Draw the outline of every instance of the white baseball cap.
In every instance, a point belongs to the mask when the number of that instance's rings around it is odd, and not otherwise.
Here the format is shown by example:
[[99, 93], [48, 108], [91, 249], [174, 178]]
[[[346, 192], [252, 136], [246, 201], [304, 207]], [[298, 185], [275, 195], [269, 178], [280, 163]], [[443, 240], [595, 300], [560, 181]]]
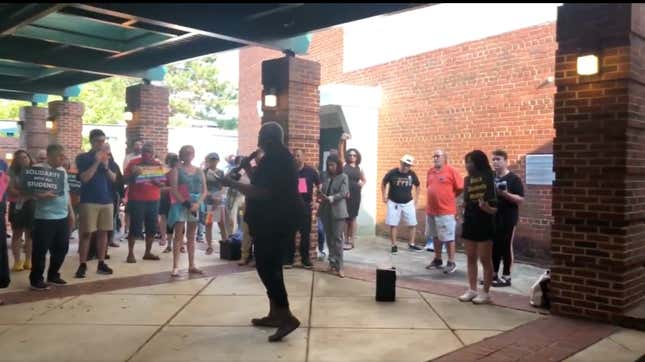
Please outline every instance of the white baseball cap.
[[414, 157], [408, 154], [406, 154], [399, 160], [402, 162], [411, 166], [415, 165], [414, 164]]

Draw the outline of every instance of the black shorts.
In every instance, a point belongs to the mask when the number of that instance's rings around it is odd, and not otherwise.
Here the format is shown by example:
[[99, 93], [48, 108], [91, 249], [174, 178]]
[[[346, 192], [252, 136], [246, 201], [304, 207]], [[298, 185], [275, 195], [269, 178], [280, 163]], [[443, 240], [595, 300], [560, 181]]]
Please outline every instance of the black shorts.
[[170, 198], [168, 194], [162, 194], [160, 199], [159, 206], [159, 215], [161, 215], [168, 216], [170, 208]]
[[464, 217], [464, 221], [462, 225], [462, 238], [467, 240], [476, 242], [491, 241], [495, 238], [495, 225], [494, 216], [487, 214], [482, 211], [471, 215], [466, 214]]
[[11, 224], [12, 229], [32, 229], [33, 225], [34, 217], [34, 204], [32, 200], [30, 200], [23, 203], [20, 210], [16, 210], [16, 205], [14, 202], [10, 202], [9, 209], [9, 220]]

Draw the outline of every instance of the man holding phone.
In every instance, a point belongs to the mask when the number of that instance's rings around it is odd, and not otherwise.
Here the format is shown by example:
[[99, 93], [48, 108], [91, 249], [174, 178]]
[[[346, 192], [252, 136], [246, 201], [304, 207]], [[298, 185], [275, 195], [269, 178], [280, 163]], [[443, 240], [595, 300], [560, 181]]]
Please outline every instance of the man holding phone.
[[113, 200], [111, 188], [111, 184], [115, 182], [117, 177], [116, 164], [109, 162], [109, 154], [105, 145], [106, 137], [103, 131], [99, 129], [95, 129], [90, 132], [89, 137], [92, 148], [89, 152], [80, 154], [76, 157], [76, 163], [78, 170], [78, 177], [81, 182], [81, 189], [79, 219], [79, 234], [80, 264], [76, 274], [76, 278], [85, 278], [90, 237], [93, 232], [97, 232], [97, 257], [98, 261], [97, 274], [113, 274], [113, 270], [104, 262], [107, 245], [107, 233], [113, 229]]
[[[496, 222], [496, 229], [495, 236], [493, 240], [493, 249], [492, 253], [493, 263], [493, 274], [492, 287], [505, 287], [511, 285], [511, 278], [510, 273], [513, 260], [513, 251], [512, 244], [514, 236], [515, 227], [519, 218], [519, 205], [521, 205], [524, 199], [524, 190], [521, 178], [508, 169], [508, 154], [503, 150], [498, 149], [492, 152], [492, 162], [495, 173], [495, 184], [498, 197], [498, 209], [495, 216]], [[503, 273], [501, 277], [497, 276], [502, 259], [504, 262]]]

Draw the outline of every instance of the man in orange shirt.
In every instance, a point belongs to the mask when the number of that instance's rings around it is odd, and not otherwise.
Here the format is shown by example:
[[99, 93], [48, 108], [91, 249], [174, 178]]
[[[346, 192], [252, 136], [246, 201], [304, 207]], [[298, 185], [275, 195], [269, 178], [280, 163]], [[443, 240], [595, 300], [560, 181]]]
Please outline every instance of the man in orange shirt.
[[433, 155], [434, 167], [427, 171], [427, 205], [426, 209], [428, 234], [433, 238], [435, 258], [425, 269], [439, 269], [443, 267], [442, 254], [442, 243], [448, 244], [448, 261], [444, 270], [445, 274], [452, 273], [456, 270], [455, 257], [456, 252], [455, 248], [456, 208], [456, 199], [462, 192], [464, 187], [463, 179], [453, 167], [447, 164], [447, 155], [441, 150], [436, 150]]

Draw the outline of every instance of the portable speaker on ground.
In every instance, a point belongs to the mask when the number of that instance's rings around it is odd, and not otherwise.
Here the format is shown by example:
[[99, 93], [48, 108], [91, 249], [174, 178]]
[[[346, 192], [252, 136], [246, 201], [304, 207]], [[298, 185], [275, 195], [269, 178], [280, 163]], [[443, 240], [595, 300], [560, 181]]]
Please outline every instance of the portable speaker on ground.
[[376, 301], [391, 302], [395, 301], [396, 287], [396, 272], [395, 268], [383, 269], [378, 268], [376, 275]]
[[228, 240], [221, 240], [220, 243], [220, 259], [227, 260], [237, 260], [241, 259], [241, 244], [237, 242], [231, 242]]

